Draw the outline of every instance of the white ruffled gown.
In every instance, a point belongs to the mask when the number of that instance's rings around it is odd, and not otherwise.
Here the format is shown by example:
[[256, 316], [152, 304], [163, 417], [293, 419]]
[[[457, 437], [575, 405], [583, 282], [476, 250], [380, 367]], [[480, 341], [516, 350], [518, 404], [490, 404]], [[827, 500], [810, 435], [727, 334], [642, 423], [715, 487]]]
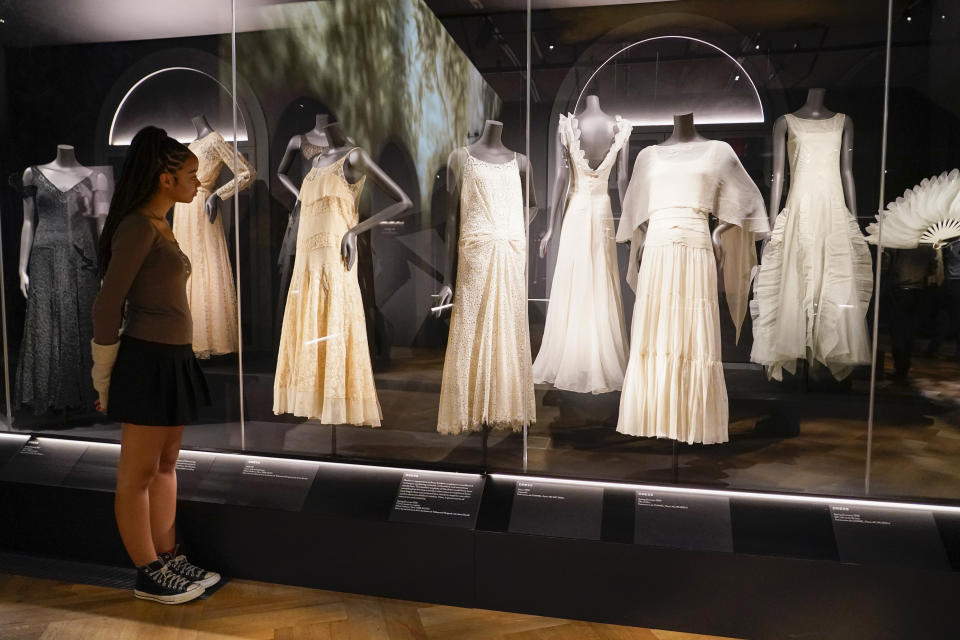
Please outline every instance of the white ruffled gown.
[[751, 360], [764, 365], [770, 378], [781, 380], [783, 369], [795, 374], [798, 359], [826, 366], [837, 379], [845, 378], [856, 365], [870, 363], [871, 354], [865, 317], [872, 294], [873, 274], [870, 253], [856, 220], [846, 207], [839, 168], [845, 115], [839, 113], [825, 120], [802, 119], [790, 114], [786, 115], [791, 183], [785, 207], [777, 217], [771, 237], [764, 251], [754, 287], [754, 299], [750, 304], [754, 334]]
[[580, 132], [576, 117], [560, 114], [559, 130], [561, 141], [567, 148], [571, 164], [568, 200], [561, 227], [557, 259], [554, 271], [542, 343], [533, 366], [534, 381], [549, 383], [560, 389], [583, 393], [602, 393], [618, 390], [622, 387], [627, 358], [625, 329], [616, 253], [615, 228], [608, 189], [609, 176], [620, 150], [631, 134], [632, 124], [617, 116], [615, 137], [606, 155], [596, 168], [590, 168], [579, 142]]

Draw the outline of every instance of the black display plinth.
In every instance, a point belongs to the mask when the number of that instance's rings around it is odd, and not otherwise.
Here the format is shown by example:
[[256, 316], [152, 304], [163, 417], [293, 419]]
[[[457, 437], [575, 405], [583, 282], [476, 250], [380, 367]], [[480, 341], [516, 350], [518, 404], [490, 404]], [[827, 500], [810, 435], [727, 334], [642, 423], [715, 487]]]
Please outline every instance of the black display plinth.
[[[193, 558], [229, 576], [413, 600], [764, 640], [784, 638], [870, 640], [960, 637], [951, 607], [960, 595], [960, 515], [950, 511], [836, 500], [805, 501], [742, 494], [568, 482], [545, 478], [443, 472], [208, 452], [184, 452], [181, 474], [186, 482], [179, 513], [179, 528]], [[117, 446], [93, 443], [60, 444], [44, 438], [0, 462], [0, 549], [121, 565], [128, 563], [113, 523], [111, 486]]]

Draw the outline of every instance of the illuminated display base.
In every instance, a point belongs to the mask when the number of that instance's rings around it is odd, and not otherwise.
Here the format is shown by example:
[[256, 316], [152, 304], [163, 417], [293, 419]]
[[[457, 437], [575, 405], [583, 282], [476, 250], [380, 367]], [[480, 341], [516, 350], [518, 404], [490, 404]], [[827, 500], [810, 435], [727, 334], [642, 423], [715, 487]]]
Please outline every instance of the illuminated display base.
[[[480, 475], [226, 453], [184, 451], [179, 466], [181, 497], [178, 527], [192, 557], [228, 576], [412, 600], [754, 639], [794, 637], [823, 639], [954, 638], [953, 608], [960, 591], [960, 508], [955, 507], [564, 480], [503, 474]], [[111, 491], [118, 448], [113, 444], [0, 434], [0, 550], [125, 566], [127, 562], [113, 523]]]

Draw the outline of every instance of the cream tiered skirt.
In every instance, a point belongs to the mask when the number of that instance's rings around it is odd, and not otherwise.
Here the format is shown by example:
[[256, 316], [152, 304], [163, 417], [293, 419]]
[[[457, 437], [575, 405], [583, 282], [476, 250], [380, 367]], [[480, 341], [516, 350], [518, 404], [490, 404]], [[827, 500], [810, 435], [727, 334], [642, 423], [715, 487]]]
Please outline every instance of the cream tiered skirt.
[[617, 430], [628, 435], [674, 439], [688, 443], [720, 443], [728, 440], [728, 404], [721, 357], [717, 272], [706, 212], [687, 209], [664, 209], [651, 215], [638, 275], [637, 294], [632, 324], [630, 355], [623, 386]]

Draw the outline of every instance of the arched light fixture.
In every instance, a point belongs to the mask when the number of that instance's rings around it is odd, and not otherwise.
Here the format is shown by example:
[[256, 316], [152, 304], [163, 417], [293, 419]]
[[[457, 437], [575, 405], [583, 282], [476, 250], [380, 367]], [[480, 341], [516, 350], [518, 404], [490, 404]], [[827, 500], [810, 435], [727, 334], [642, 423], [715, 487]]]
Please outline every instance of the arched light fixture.
[[[159, 69], [143, 76], [129, 88], [120, 101], [113, 115], [108, 134], [109, 145], [128, 145], [131, 140], [116, 140], [116, 129], [117, 123], [125, 104], [136, 91], [147, 81], [163, 73], [179, 71], [191, 72], [199, 74], [214, 82], [221, 89], [233, 100], [233, 96], [227, 86], [214, 76], [207, 72], [193, 67], [173, 66]], [[242, 112], [238, 111], [240, 126], [238, 141], [247, 141], [246, 128]], [[192, 141], [193, 137], [178, 135], [177, 139], [184, 143]]]
[[[740, 76], [748, 81], [755, 97], [759, 115], [747, 115], [721, 120], [709, 120], [703, 124], [722, 124], [761, 123], [765, 121], [763, 106], [758, 89], [750, 75], [739, 61], [721, 48], [707, 41], [689, 36], [679, 35], [666, 35], [647, 38], [627, 45], [610, 56], [594, 70], [586, 82], [577, 99], [573, 112], [577, 114], [580, 110], [580, 103], [595, 77], [609, 63], [625, 52], [635, 47], [659, 40], [676, 39], [688, 40], [710, 48], [721, 54], [738, 68]], [[641, 118], [633, 118], [635, 125], [644, 126], [669, 124], [669, 121], [650, 121], [646, 122]]]

